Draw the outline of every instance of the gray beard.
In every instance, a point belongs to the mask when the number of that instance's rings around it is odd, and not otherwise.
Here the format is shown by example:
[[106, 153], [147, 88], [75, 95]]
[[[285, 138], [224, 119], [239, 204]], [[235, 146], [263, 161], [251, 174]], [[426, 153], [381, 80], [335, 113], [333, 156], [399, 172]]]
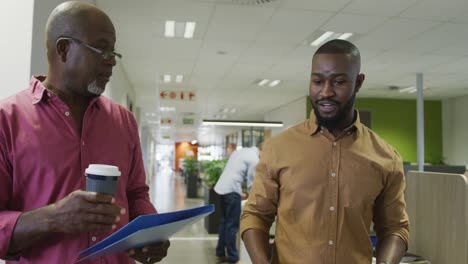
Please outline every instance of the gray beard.
[[94, 81], [88, 85], [87, 90], [92, 94], [97, 95], [95, 96], [100, 96], [104, 91], [104, 89], [97, 86], [96, 80]]

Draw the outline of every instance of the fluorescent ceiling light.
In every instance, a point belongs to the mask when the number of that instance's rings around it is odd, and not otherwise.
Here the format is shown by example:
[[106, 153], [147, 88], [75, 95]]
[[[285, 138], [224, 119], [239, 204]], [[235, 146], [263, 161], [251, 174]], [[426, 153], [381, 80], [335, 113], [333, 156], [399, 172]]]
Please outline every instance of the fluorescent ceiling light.
[[343, 33], [342, 35], [338, 37], [338, 39], [345, 40], [349, 38], [354, 34], [352, 33]]
[[239, 121], [231, 120], [227, 121], [221, 120], [210, 120], [204, 119], [202, 125], [226, 126], [234, 126], [255, 127], [283, 127], [283, 123], [281, 122], [276, 122], [256, 121]]
[[271, 87], [277, 86], [281, 81], [282, 80], [276, 80], [272, 81], [269, 85]]
[[167, 74], [164, 74], [163, 76], [163, 80], [166, 84], [167, 83], [171, 82], [171, 75]]
[[168, 20], [170, 21], [166, 21], [165, 26], [165, 37], [169, 37], [171, 38], [175, 37], [175, 21]]
[[160, 107], [160, 111], [165, 112], [172, 112], [176, 110], [175, 107]]
[[189, 39], [193, 38], [195, 27], [196, 27], [196, 23], [194, 22], [187, 22], [185, 27], [184, 38]]
[[402, 93], [407, 92], [408, 92], [412, 90], [416, 90], [416, 88], [412, 86], [413, 87], [409, 87], [398, 90]]
[[257, 84], [260, 86], [262, 86], [269, 82], [269, 80], [268, 79], [264, 79], [262, 80]]
[[[405, 93], [405, 92], [409, 93], [413, 93], [417, 92], [417, 88], [413, 86], [405, 88], [399, 90], [400, 93]], [[423, 90], [426, 90], [427, 88], [428, 87], [424, 87]]]
[[183, 80], [183, 75], [177, 75], [176, 77], [176, 81], [177, 83], [181, 83]]
[[314, 41], [311, 44], [311, 46], [318, 46], [330, 38], [330, 37], [335, 33], [331, 31], [328, 31], [324, 33]]

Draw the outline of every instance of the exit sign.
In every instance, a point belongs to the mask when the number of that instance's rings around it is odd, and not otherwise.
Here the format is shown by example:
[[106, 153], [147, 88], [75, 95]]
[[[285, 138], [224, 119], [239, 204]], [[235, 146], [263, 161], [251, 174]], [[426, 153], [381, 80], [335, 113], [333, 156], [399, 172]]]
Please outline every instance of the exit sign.
[[192, 118], [184, 118], [183, 120], [183, 124], [186, 125], [193, 125], [194, 123], [194, 119]]

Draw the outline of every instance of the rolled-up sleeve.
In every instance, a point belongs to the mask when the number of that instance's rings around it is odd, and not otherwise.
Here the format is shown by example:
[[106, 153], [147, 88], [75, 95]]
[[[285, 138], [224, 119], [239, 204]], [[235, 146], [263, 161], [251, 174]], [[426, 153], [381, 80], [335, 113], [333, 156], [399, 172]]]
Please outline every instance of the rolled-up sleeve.
[[17, 220], [21, 213], [22, 212], [8, 210], [8, 205], [10, 201], [11, 197], [12, 189], [12, 180], [11, 167], [8, 161], [7, 151], [5, 147], [0, 138], [0, 259], [5, 259], [7, 254], [12, 236]]
[[274, 157], [274, 153], [267, 142], [264, 146], [264, 149], [260, 156], [260, 160], [256, 167], [256, 173], [251, 191], [247, 202], [244, 208], [241, 218], [240, 232], [242, 237], [243, 232], [249, 229], [258, 229], [268, 233], [271, 226], [275, 218], [278, 201], [278, 178], [274, 169], [270, 168], [271, 161]]
[[137, 129], [136, 122], [133, 118], [131, 118], [133, 137], [135, 139], [135, 143], [133, 153], [133, 157], [130, 170], [129, 181], [127, 187], [127, 195], [129, 207], [129, 216], [131, 220], [139, 216], [139, 215], [152, 214], [156, 213], [156, 210], [150, 201], [149, 196], [149, 188], [146, 182], [146, 174], [144, 168], [142, 157], [141, 147]]
[[379, 195], [374, 208], [374, 229], [376, 232], [378, 242], [392, 235], [400, 237], [405, 242], [407, 249], [409, 245], [409, 219], [406, 210], [406, 204], [404, 196], [405, 186], [405, 179], [401, 157], [396, 152], [393, 161], [393, 170], [386, 178], [384, 191]]

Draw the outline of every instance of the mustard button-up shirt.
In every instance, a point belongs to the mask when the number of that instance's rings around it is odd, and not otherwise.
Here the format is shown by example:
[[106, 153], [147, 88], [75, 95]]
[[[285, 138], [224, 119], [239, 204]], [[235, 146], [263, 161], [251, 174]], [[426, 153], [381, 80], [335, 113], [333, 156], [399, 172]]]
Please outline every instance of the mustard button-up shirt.
[[399, 236], [408, 246], [409, 232], [409, 224], [404, 197], [405, 182], [401, 157], [393, 148], [372, 131], [360, 123], [359, 116], [352, 126], [336, 137], [327, 130], [317, 126], [313, 112], [310, 119], [285, 131], [266, 142], [257, 167], [253, 186], [242, 215], [241, 226], [241, 234], [248, 229], [260, 229], [267, 233], [276, 216], [275, 246], [271, 263], [351, 264], [371, 263], [372, 247], [370, 236], [370, 227], [373, 220], [378, 241], [390, 235]]

